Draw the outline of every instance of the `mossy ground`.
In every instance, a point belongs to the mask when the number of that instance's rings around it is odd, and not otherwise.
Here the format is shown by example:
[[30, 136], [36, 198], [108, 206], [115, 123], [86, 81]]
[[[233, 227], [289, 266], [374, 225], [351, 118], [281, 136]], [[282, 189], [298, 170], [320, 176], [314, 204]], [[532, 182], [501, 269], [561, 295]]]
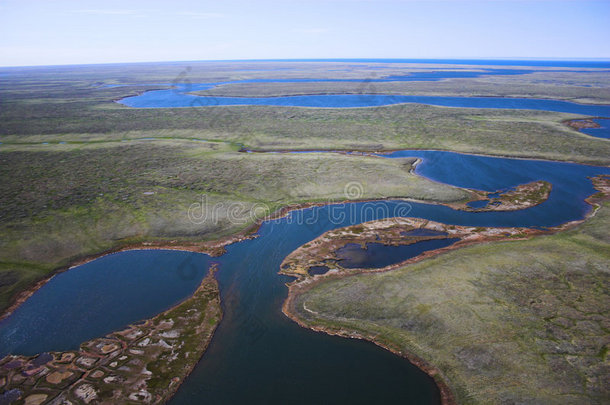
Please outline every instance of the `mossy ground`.
[[[465, 198], [460, 190], [408, 175], [409, 162], [330, 154], [294, 155], [237, 154], [242, 145], [254, 149], [347, 149], [376, 150], [420, 148], [610, 164], [610, 142], [581, 134], [561, 122], [583, 116], [535, 111], [484, 110], [408, 105], [352, 109], [311, 109], [263, 106], [155, 109], [132, 109], [113, 101], [149, 89], [168, 88], [172, 81], [213, 82], [266, 77], [270, 71], [243, 73], [262, 64], [243, 62], [241, 72], [225, 63], [182, 63], [4, 69], [0, 97], [0, 308], [5, 308], [12, 296], [78, 257], [95, 254], [128, 242], [214, 239], [240, 230], [255, 220], [248, 212], [262, 202], [269, 212], [291, 203], [343, 199], [344, 184], [355, 180], [364, 185], [362, 198], [405, 197], [442, 201]], [[546, 398], [579, 401], [600, 398], [599, 363], [609, 349], [598, 339], [610, 329], [601, 313], [606, 312], [608, 247], [606, 216], [600, 215], [577, 232], [528, 242], [515, 242], [469, 248], [391, 274], [345, 279], [334, 298], [320, 287], [320, 304], [340, 315], [350, 327], [376, 331], [428, 359], [444, 371], [461, 399], [485, 402], [484, 398]], [[290, 70], [272, 73], [276, 78], [333, 77], [363, 79], [362, 83], [237, 85], [220, 87], [207, 94], [261, 92], [328, 92], [486, 96], [548, 97], [594, 103], [609, 102], [607, 73], [546, 72], [520, 76], [449, 80], [431, 83], [370, 83], [371, 66], [349, 67], [339, 63], [289, 64]], [[210, 207], [219, 207], [214, 220], [195, 225], [186, 214], [193, 203], [200, 203], [204, 193]], [[376, 75], [405, 74], [409, 69], [401, 65], [375, 66]], [[106, 84], [128, 84], [124, 87], [102, 87]]]
[[610, 325], [610, 240], [606, 231], [610, 223], [610, 204], [606, 203], [593, 218], [573, 230], [529, 240], [482, 244], [458, 250], [387, 273], [350, 276], [320, 283], [295, 299], [293, 309], [305, 323], [335, 329], [352, 330], [418, 356], [439, 369], [461, 403], [551, 403], [564, 404], [605, 403], [610, 397], [608, 378], [610, 371], [607, 357]]
[[[507, 97], [530, 98], [547, 98], [594, 104], [610, 104], [610, 89], [607, 72], [599, 71], [591, 71], [586, 74], [579, 72], [555, 72], [548, 70], [521, 75], [512, 75], [486, 76], [472, 79], [460, 78], [438, 81], [373, 82], [364, 80], [360, 82], [316, 82], [292, 83], [250, 83], [224, 84], [208, 90], [196, 91], [195, 94], [213, 96], [252, 97], [312, 94], [385, 94], [472, 97]], [[382, 77], [383, 71], [378, 75], [367, 77], [371, 79]]]
[[[246, 96], [252, 87], [255, 95], [266, 95], [259, 91], [273, 91], [278, 85], [289, 94], [298, 93], [303, 86], [315, 86], [305, 93], [335, 92], [401, 94], [516, 96], [577, 99], [594, 98], [596, 102], [610, 102], [610, 84], [604, 72], [544, 72], [522, 76], [492, 76], [476, 79], [455, 79], [436, 82], [398, 82], [378, 83], [368, 82], [372, 72], [366, 65], [359, 68], [338, 64], [302, 64], [289, 71], [239, 73], [226, 64], [194, 63], [188, 73], [183, 65], [172, 64], [112, 66], [82, 68], [31, 68], [4, 77], [0, 94], [0, 150], [19, 143], [94, 142], [153, 137], [171, 139], [187, 138], [234, 142], [255, 149], [338, 149], [380, 150], [414, 148], [447, 150], [487, 154], [577, 161], [587, 163], [610, 164], [610, 142], [581, 134], [561, 122], [585, 116], [537, 111], [449, 108], [410, 104], [371, 108], [337, 109], [249, 106], [151, 109], [134, 109], [112, 101], [150, 89], [170, 88], [173, 83], [215, 82], [266, 77], [283, 78], [362, 78], [363, 82], [280, 83], [229, 84], [210, 90], [211, 94], [230, 91]], [[408, 73], [407, 66], [391, 65], [375, 66], [375, 77]], [[347, 67], [348, 71], [328, 72], [334, 67]], [[125, 87], [102, 87], [113, 83], [124, 83]]]
[[240, 231], [283, 206], [311, 201], [338, 201], [346, 199], [345, 186], [356, 181], [362, 194], [356, 198], [408, 197], [421, 200], [454, 201], [469, 196], [463, 190], [424, 179], [411, 173], [413, 159], [387, 159], [326, 153], [304, 154], [273, 154], [239, 153], [232, 146], [221, 143], [185, 141], [142, 141], [123, 143], [98, 143], [91, 145], [53, 145], [48, 151], [30, 150], [21, 146], [0, 152], [0, 308], [5, 308], [16, 293], [49, 274], [53, 270], [83, 256], [92, 255], [123, 245], [149, 241], [203, 241], [217, 239]]

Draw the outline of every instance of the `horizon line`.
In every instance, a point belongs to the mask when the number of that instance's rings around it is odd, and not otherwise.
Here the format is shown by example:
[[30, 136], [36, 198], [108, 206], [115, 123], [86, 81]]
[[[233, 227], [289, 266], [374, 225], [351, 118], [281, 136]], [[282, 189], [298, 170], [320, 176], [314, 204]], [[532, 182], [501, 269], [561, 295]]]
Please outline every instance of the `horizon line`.
[[[536, 57], [454, 57], [442, 58], [438, 57], [432, 58], [381, 58], [358, 57], [354, 58], [261, 58], [243, 59], [196, 59], [174, 60], [140, 61], [117, 62], [117, 61], [110, 62], [78, 63], [52, 64], [20, 65], [0, 65], [0, 69], [9, 68], [61, 67], [80, 66], [124, 65], [139, 64], [186, 63], [190, 62], [194, 63], [209, 62], [349, 62], [356, 63], [360, 62], [379, 63], [435, 63], [440, 64], [445, 61], [454, 62], [473, 62], [490, 61], [525, 62], [610, 62], [610, 57], [544, 57], [540, 58]], [[452, 63], [455, 64], [468, 64], [466, 63]]]

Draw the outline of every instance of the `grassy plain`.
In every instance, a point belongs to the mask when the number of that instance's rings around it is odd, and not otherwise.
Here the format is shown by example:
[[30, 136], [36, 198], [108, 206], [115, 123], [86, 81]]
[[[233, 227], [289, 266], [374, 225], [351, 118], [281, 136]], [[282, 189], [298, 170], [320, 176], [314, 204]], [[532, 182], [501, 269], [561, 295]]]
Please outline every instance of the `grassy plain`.
[[[422, 66], [380, 65], [371, 64], [358, 67], [344, 64], [245, 64], [237, 69], [235, 65], [215, 63], [194, 63], [189, 71], [181, 64], [98, 66], [74, 68], [38, 68], [1, 70], [9, 73], [0, 86], [0, 149], [19, 143], [116, 141], [135, 138], [200, 139], [232, 142], [256, 149], [350, 149], [373, 150], [407, 148], [438, 149], [487, 154], [577, 161], [586, 163], [610, 164], [610, 145], [607, 140], [590, 137], [562, 124], [566, 120], [583, 116], [539, 111], [516, 111], [433, 107], [411, 104], [372, 108], [342, 109], [325, 109], [253, 106], [152, 109], [133, 109], [112, 101], [150, 89], [169, 88], [173, 82], [181, 83], [214, 82], [268, 77], [281, 78], [368, 78], [421, 70]], [[251, 87], [257, 95], [282, 93], [345, 92], [405, 94], [525, 96], [577, 99], [589, 98], [596, 102], [610, 102], [610, 83], [603, 73], [554, 73], [550, 72], [520, 76], [490, 76], [474, 79], [454, 79], [436, 82], [346, 83], [260, 83], [223, 85], [208, 91], [211, 95], [228, 91], [245, 96]], [[123, 87], [103, 87], [103, 84], [128, 84]]]
[[[362, 198], [405, 197], [446, 202], [464, 199], [464, 191], [410, 175], [412, 161], [329, 154], [238, 154], [242, 147], [254, 149], [379, 150], [417, 148], [610, 164], [610, 142], [582, 134], [561, 122], [583, 116], [546, 112], [448, 108], [409, 104], [374, 108], [328, 109], [252, 106], [156, 109], [133, 109], [113, 101], [151, 89], [167, 89], [174, 83], [216, 82], [264, 78], [363, 79], [356, 83], [229, 84], [209, 90], [204, 94], [248, 96], [313, 93], [366, 93], [557, 98], [590, 103], [610, 103], [608, 73], [557, 72], [552, 69], [523, 76], [499, 76], [429, 82], [370, 83], [365, 79], [420, 71], [432, 65], [246, 62], [238, 64], [206, 62], [0, 69], [0, 311], [18, 293], [74, 260], [131, 243], [212, 240], [240, 231], [264, 215], [289, 204], [344, 199], [344, 185], [355, 181], [363, 185]], [[463, 401], [478, 401], [493, 391], [503, 399], [527, 398], [542, 384], [536, 398], [551, 398], [549, 389], [560, 389], [567, 401], [598, 398], [602, 381], [595, 380], [600, 360], [608, 351], [599, 341], [610, 327], [600, 321], [601, 310], [592, 304], [607, 287], [607, 212], [601, 211], [595, 220], [569, 234], [531, 241], [479, 246], [454, 253], [392, 273], [333, 282], [338, 289], [335, 298], [324, 284], [310, 298], [328, 311], [317, 322], [337, 323], [336, 313], [347, 326], [380, 332], [388, 341], [403, 345], [441, 368]], [[201, 203], [205, 194], [204, 222], [189, 220], [189, 208]], [[512, 359], [504, 349], [517, 347], [526, 355]], [[481, 65], [462, 68], [481, 71]], [[405, 316], [413, 322], [399, 323]]]
[[[234, 64], [208, 62], [61, 67], [3, 68], [0, 93], [0, 308], [4, 308], [12, 295], [76, 257], [103, 251], [119, 244], [159, 239], [212, 239], [235, 232], [254, 221], [244, 213], [261, 202], [271, 211], [290, 203], [342, 198], [342, 188], [350, 180], [366, 184], [364, 198], [399, 196], [442, 201], [461, 199], [461, 192], [409, 176], [406, 163], [336, 155], [264, 155], [235, 153], [243, 146], [255, 149], [343, 149], [382, 150], [404, 148], [441, 149], [499, 155], [534, 157], [610, 165], [610, 142], [590, 137], [560, 123], [574, 115], [535, 111], [486, 110], [436, 107], [411, 104], [375, 108], [325, 109], [252, 106], [157, 109], [133, 109], [112, 101], [150, 89], [168, 88], [174, 83], [216, 82], [260, 78], [367, 78], [421, 71], [431, 65], [318, 63], [275, 63], [267, 62]], [[547, 84], [529, 83], [529, 90], [543, 97], [542, 85], [562, 92], [567, 97], [582, 97], [569, 89], [576, 87], [600, 98], [609, 85], [599, 73], [549, 72], [544, 73], [523, 76], [491, 76], [475, 79], [457, 79], [438, 82], [384, 83], [325, 83], [324, 86], [359, 85], [362, 91], [375, 92], [371, 85], [385, 92], [404, 92], [402, 86], [413, 86], [417, 93], [427, 86], [445, 94], [456, 89], [475, 89], [484, 81], [503, 82], [506, 88], [516, 88], [515, 81], [543, 81]], [[200, 201], [205, 192], [208, 205], [218, 207], [217, 220], [195, 226], [185, 214], [193, 203]], [[292, 83], [291, 91], [319, 83]], [[242, 84], [234, 84], [213, 90], [244, 89]], [[268, 91], [286, 84], [266, 83]], [[480, 65], [462, 68], [481, 71]], [[229, 205], [242, 207], [228, 212]], [[230, 214], [238, 219], [229, 223]]]
[[[610, 87], [608, 81], [608, 73], [567, 73], [537, 72], [532, 74], [511, 76], [488, 76], [470, 79], [460, 78], [447, 79], [440, 81], [406, 81], [374, 82], [366, 79], [361, 82], [314, 82], [292, 83], [245, 83], [223, 84], [207, 90], [194, 91], [193, 94], [209, 96], [248, 97], [279, 96], [313, 94], [382, 94], [471, 97], [504, 97], [557, 99], [588, 104], [610, 104]], [[373, 80], [379, 76], [368, 77]]]
[[295, 298], [293, 309], [306, 324], [334, 330], [354, 331], [401, 351], [408, 351], [436, 367], [455, 393], [459, 403], [526, 403], [565, 404], [606, 403], [610, 397], [609, 382], [610, 368], [608, 364], [610, 295], [610, 241], [607, 230], [610, 225], [610, 203], [606, 203], [592, 219], [572, 230], [525, 241], [495, 242], [460, 249], [386, 273], [356, 275], [322, 282]]
[[[312, 201], [345, 200], [344, 186], [353, 181], [362, 185], [362, 198], [407, 197], [421, 200], [454, 201], [466, 198], [468, 194], [460, 189], [430, 181], [410, 173], [413, 159], [387, 159], [326, 153], [312, 154], [250, 154], [236, 152], [230, 144], [168, 140], [81, 144], [60, 144], [31, 147], [9, 146], [0, 153], [0, 298], [0, 307], [4, 308], [15, 293], [57, 268], [65, 265], [79, 257], [105, 251], [117, 246], [145, 241], [182, 240], [200, 241], [216, 239], [239, 231], [283, 206]], [[189, 218], [189, 209], [194, 205], [194, 210]]]

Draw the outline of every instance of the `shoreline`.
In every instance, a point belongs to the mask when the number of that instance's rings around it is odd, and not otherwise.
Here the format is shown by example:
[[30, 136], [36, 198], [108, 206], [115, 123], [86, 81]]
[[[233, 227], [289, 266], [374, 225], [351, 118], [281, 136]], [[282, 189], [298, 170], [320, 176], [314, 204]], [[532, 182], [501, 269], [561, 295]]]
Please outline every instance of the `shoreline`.
[[120, 244], [116, 246], [97, 253], [81, 256], [71, 259], [67, 265], [61, 266], [53, 270], [47, 275], [33, 284], [29, 287], [16, 294], [11, 300], [11, 304], [0, 314], [0, 322], [12, 315], [19, 307], [37, 291], [50, 281], [57, 275], [105, 256], [126, 251], [139, 250], [173, 250], [207, 254], [212, 257], [218, 257], [224, 253], [224, 248], [228, 245], [257, 237], [255, 233], [261, 225], [256, 223], [235, 234], [215, 240], [198, 243], [196, 242], [186, 242], [172, 243], [172, 241], [144, 242]]
[[[215, 86], [209, 89], [184, 92], [181, 94], [199, 97], [212, 98], [279, 98], [309, 96], [348, 95], [370, 95], [377, 96], [381, 95], [388, 96], [419, 96], [422, 94], [413, 94], [413, 92], [399, 92], [389, 93], [388, 91], [363, 93], [349, 90], [332, 92], [324, 91], [313, 93], [306, 93], [308, 92], [294, 94], [282, 93], [277, 93], [273, 95], [262, 95], [254, 96], [211, 94], [200, 94], [203, 92], [225, 86], [230, 86], [234, 84], [244, 84], [242, 83], [222, 83], [218, 84], [210, 83]], [[467, 98], [493, 98], [516, 99], [549, 100], [559, 101], [588, 106], [607, 106], [609, 102], [594, 102], [585, 103], [572, 101], [576, 99], [582, 99], [582, 97], [560, 98], [550, 98], [542, 96], [537, 97], [533, 97], [502, 95], [470, 95], [466, 96], [455, 93], [451, 95], [428, 95], [435, 92], [424, 92], [422, 96], [428, 97]], [[437, 80], [423, 81], [426, 82], [445, 82], [464, 78], [443, 78]], [[397, 103], [379, 106], [347, 107], [339, 107], [342, 108], [357, 108], [380, 107], [391, 105], [405, 104], [407, 103]], [[379, 83], [408, 83], [412, 81], [388, 80]], [[313, 81], [309, 83], [326, 83], [323, 81]], [[414, 104], [419, 104], [432, 105], [423, 103], [411, 103]], [[368, 82], [364, 78], [361, 82]], [[470, 108], [468, 107], [456, 107], [459, 108]], [[295, 84], [301, 82], [291, 82]], [[145, 92], [155, 90], [145, 90]], [[159, 109], [165, 107], [155, 107]], [[323, 109], [329, 107], [319, 107]], [[414, 81], [415, 83], [421, 82], [419, 81]], [[439, 106], [443, 108], [448, 106]], [[206, 83], [197, 83], [200, 84], [208, 84]]]
[[[368, 333], [364, 334], [355, 330], [310, 324], [299, 316], [294, 307], [296, 298], [322, 282], [362, 274], [368, 274], [388, 272], [415, 263], [461, 248], [482, 243], [489, 243], [488, 239], [464, 242], [459, 241], [449, 246], [425, 252], [413, 258], [378, 269], [351, 269], [308, 277], [300, 277], [295, 274], [280, 273], [297, 279], [285, 284], [288, 288], [288, 294], [282, 306], [282, 313], [300, 326], [316, 332], [320, 332], [339, 337], [365, 340], [385, 349], [400, 357], [404, 358], [421, 370], [434, 380], [439, 390], [442, 405], [456, 405], [457, 402], [447, 379], [442, 371], [414, 353], [394, 347], [393, 343], [380, 340], [377, 335]], [[494, 239], [493, 242], [504, 242], [514, 240], [527, 240], [539, 236], [549, 235], [571, 229], [581, 224], [594, 215], [597, 210], [598, 205], [582, 220], [568, 222], [558, 227], [554, 227], [552, 231], [534, 230], [525, 237], [508, 239]]]
[[[356, 149], [343, 150], [339, 149], [297, 149], [248, 149], [242, 148], [237, 152], [244, 153], [312, 153], [316, 152], [323, 153], [336, 153], [349, 155], [358, 153], [363, 156], [385, 158], [385, 157], [376, 155], [384, 155], [402, 151], [427, 152], [441, 152], [492, 158], [534, 161], [558, 163], [574, 164], [593, 167], [602, 167], [606, 168], [610, 167], [610, 163], [606, 165], [601, 164], [585, 163], [572, 160], [568, 160], [548, 159], [518, 155], [489, 154], [473, 152], [464, 152], [445, 149], [415, 148], [410, 147], [409, 148], [385, 149], [373, 151]], [[580, 135], [590, 136], [581, 132]], [[603, 139], [605, 138], [590, 137], [596, 139]]]
[[607, 119], [603, 117], [592, 116], [592, 117], [581, 119], [571, 119], [562, 121], [563, 124], [569, 127], [577, 130], [581, 133], [588, 135], [582, 132], [581, 129], [592, 128], [601, 128], [601, 125], [593, 121], [596, 119]]
[[[232, 244], [258, 237], [256, 233], [264, 222], [281, 219], [293, 211], [336, 204], [382, 201], [387, 200], [398, 200], [402, 198], [385, 198], [373, 199], [312, 202], [285, 205], [275, 212], [261, 219], [238, 232], [219, 239], [197, 243], [183, 241], [176, 243], [169, 241], [146, 241], [135, 243], [120, 244], [116, 246], [97, 253], [81, 256], [71, 259], [67, 265], [61, 266], [53, 270], [47, 275], [34, 283], [29, 287], [16, 294], [11, 300], [11, 304], [0, 314], [0, 322], [10, 316], [14, 311], [37, 291], [57, 275], [105, 256], [117, 253], [134, 250], [174, 250], [207, 254], [212, 257], [218, 257], [225, 253], [225, 247]], [[416, 200], [420, 202], [433, 204], [431, 202]]]
[[[100, 337], [81, 342], [79, 349], [39, 353], [31, 356], [9, 354], [0, 360], [4, 366], [1, 374], [5, 385], [19, 391], [20, 398], [27, 403], [36, 398], [69, 400], [73, 398], [86, 403], [96, 399], [104, 403], [123, 402], [127, 400], [154, 403], [165, 403], [171, 398], [194, 369], [207, 350], [217, 328], [223, 317], [218, 284], [215, 275], [218, 266], [211, 263], [205, 276], [193, 294], [157, 315], [131, 324]], [[184, 359], [174, 355], [174, 350], [183, 347], [186, 343], [191, 346]], [[133, 364], [145, 366], [134, 373]], [[112, 398], [107, 398], [102, 392], [112, 391]], [[162, 363], [161, 371], [153, 372], [146, 369], [157, 370]]]
[[[282, 305], [282, 313], [302, 327], [318, 332], [322, 332], [330, 335], [366, 340], [395, 354], [406, 359], [435, 380], [441, 396], [441, 404], [446, 405], [452, 405], [457, 404], [455, 397], [445, 376], [438, 368], [413, 353], [395, 348], [392, 343], [381, 341], [376, 334], [363, 334], [357, 331], [309, 324], [298, 316], [298, 311], [294, 310], [295, 298], [322, 282], [332, 279], [338, 279], [365, 273], [378, 273], [391, 271], [456, 249], [482, 243], [488, 243], [487, 239], [464, 242], [459, 241], [452, 245], [446, 247], [425, 252], [417, 256], [401, 262], [378, 269], [354, 269], [340, 273], [336, 272], [329, 272], [325, 274], [307, 277], [302, 277], [292, 274], [286, 274], [296, 279], [286, 284], [288, 288], [288, 294]], [[525, 238], [519, 238], [494, 240], [494, 242], [503, 242], [511, 240], [528, 240], [535, 237], [555, 234], [575, 228], [595, 216], [602, 202], [610, 199], [610, 175], [603, 175], [592, 179], [594, 186], [599, 192], [586, 198], [585, 201], [592, 206], [592, 210], [586, 214], [583, 219], [567, 222], [561, 225], [544, 230], [536, 229], [530, 229]], [[602, 184], [604, 178], [609, 185]]]
[[320, 326], [310, 325], [294, 314], [290, 311], [290, 307], [293, 302], [294, 297], [298, 294], [306, 291], [316, 284], [310, 283], [306, 286], [300, 285], [301, 289], [297, 291], [288, 284], [289, 292], [282, 306], [282, 313], [301, 327], [317, 332], [325, 333], [332, 336], [336, 336], [344, 338], [355, 339], [367, 341], [389, 351], [398, 356], [405, 359], [419, 369], [432, 378], [439, 391], [442, 405], [457, 405], [453, 392], [445, 380], [440, 370], [413, 353], [400, 350], [388, 342], [382, 342], [375, 336], [341, 328], [336, 329]]
[[[456, 210], [455, 205], [460, 203], [459, 201], [443, 202], [402, 197], [387, 196], [389, 197], [351, 200], [307, 202], [285, 205], [274, 212], [256, 221], [242, 230], [219, 239], [201, 242], [175, 241], [148, 241], [120, 244], [116, 246], [94, 254], [80, 256], [70, 259], [68, 264], [54, 269], [47, 275], [15, 295], [6, 309], [0, 313], [0, 322], [8, 317], [22, 304], [56, 275], [104, 256], [130, 250], [176, 250], [207, 254], [214, 258], [224, 254], [226, 246], [257, 237], [256, 233], [264, 222], [280, 219], [292, 212], [315, 207], [338, 204], [373, 202], [394, 200], [435, 205], [443, 205]], [[416, 172], [417, 166], [424, 162], [424, 158], [416, 158], [408, 172], [412, 174], [436, 182], [438, 182]], [[470, 194], [473, 202], [480, 190], [470, 189], [460, 187], [455, 187]], [[360, 152], [367, 156], [383, 158], [374, 154], [378, 152]], [[332, 151], [332, 153], [339, 153], [348, 155], [355, 151]], [[253, 151], [250, 153], [263, 153], [264, 151]], [[290, 153], [295, 151], [286, 151], [278, 153]], [[533, 205], [539, 205], [545, 201]]]
[[[294, 211], [333, 204], [352, 203], [371, 201], [387, 201], [393, 198], [354, 200], [346, 200], [334, 202], [310, 202], [285, 206], [237, 233], [217, 240], [199, 243], [191, 242], [172, 243], [167, 241], [161, 242], [144, 242], [127, 244], [96, 254], [74, 260], [69, 266], [62, 267], [20, 294], [19, 298], [1, 315], [0, 320], [6, 318], [28, 298], [56, 275], [60, 273], [109, 254], [132, 250], [153, 250], [157, 249], [186, 251], [204, 253], [214, 257], [224, 254], [224, 248], [230, 244], [258, 237], [256, 233], [264, 222], [282, 218]], [[286, 284], [288, 288], [288, 294], [282, 305], [282, 312], [302, 327], [316, 331], [349, 338], [355, 338], [369, 341], [407, 360], [430, 376], [438, 387], [443, 405], [452, 405], [456, 403], [455, 398], [441, 371], [413, 353], [403, 351], [393, 346], [391, 342], [380, 341], [376, 336], [363, 334], [353, 331], [341, 330], [333, 330], [328, 328], [308, 325], [292, 312], [290, 307], [296, 295], [312, 287], [328, 277], [342, 277], [363, 272], [362, 268], [345, 274], [329, 274], [313, 277], [305, 281], [298, 278], [292, 282]], [[530, 229], [526, 237], [521, 239], [528, 239], [537, 235], [553, 233], [569, 229], [580, 224], [596, 213], [598, 205], [597, 200], [606, 198], [608, 192], [598, 188], [603, 197], [590, 196], [585, 200], [594, 207], [582, 220], [571, 221], [554, 228], [550, 231]], [[407, 264], [423, 260], [451, 250], [482, 242], [476, 241], [458, 242], [451, 246], [426, 252], [406, 261], [379, 269], [374, 269], [375, 272], [389, 271]], [[190, 296], [176, 305], [180, 305], [191, 298]]]

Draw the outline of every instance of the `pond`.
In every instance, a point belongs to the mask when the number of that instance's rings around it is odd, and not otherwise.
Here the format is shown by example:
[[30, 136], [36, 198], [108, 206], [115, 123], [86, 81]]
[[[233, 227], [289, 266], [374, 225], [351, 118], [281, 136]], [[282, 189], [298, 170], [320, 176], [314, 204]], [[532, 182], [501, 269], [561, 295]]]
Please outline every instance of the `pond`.
[[338, 264], [345, 268], [382, 268], [417, 256], [426, 251], [443, 248], [457, 242], [460, 238], [447, 238], [443, 239], [436, 239], [421, 241], [412, 244], [395, 246], [378, 243], [367, 243], [365, 249], [359, 244], [353, 243], [349, 243], [339, 249], [335, 252], [339, 260]]

